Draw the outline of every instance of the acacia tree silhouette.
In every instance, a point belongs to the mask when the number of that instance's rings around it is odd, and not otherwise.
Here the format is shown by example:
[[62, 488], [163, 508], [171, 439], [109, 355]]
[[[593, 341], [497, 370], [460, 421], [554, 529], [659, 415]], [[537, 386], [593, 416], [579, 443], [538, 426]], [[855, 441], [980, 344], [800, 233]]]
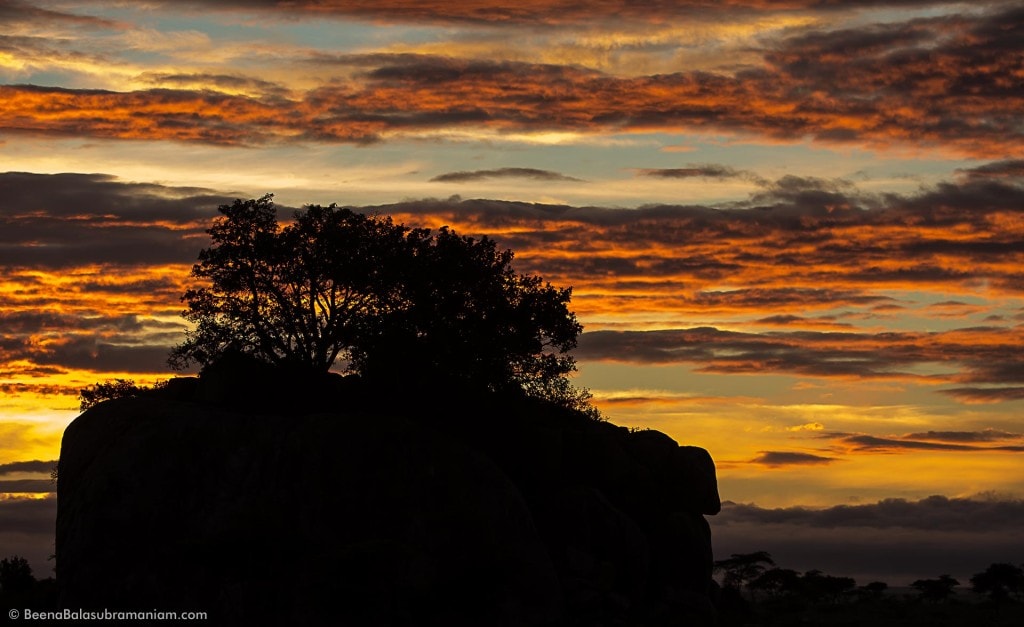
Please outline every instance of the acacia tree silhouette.
[[714, 570], [724, 572], [723, 581], [723, 587], [737, 591], [746, 586], [750, 592], [753, 600], [758, 586], [751, 584], [764, 574], [769, 566], [775, 567], [775, 563], [770, 554], [764, 550], [751, 553], [745, 554], [732, 554], [730, 558], [713, 562]]
[[918, 590], [922, 599], [936, 603], [943, 602], [947, 600], [955, 594], [954, 588], [959, 585], [959, 581], [947, 574], [942, 574], [936, 579], [922, 579], [914, 581], [911, 586]]
[[280, 227], [271, 195], [219, 207], [221, 215], [209, 230], [212, 246], [201, 251], [190, 275], [207, 284], [187, 290], [181, 299], [188, 305], [183, 317], [196, 325], [170, 354], [169, 365], [178, 370], [195, 363], [202, 368], [235, 351], [267, 363], [310, 372], [327, 372], [341, 356], [348, 360], [348, 370], [376, 380], [429, 373], [488, 390], [517, 390], [589, 412], [589, 392], [572, 387], [566, 378], [576, 367], [570, 354], [582, 327], [568, 307], [572, 288], [555, 288], [538, 276], [517, 273], [512, 269], [513, 252], [498, 250], [493, 239], [464, 237], [444, 226], [436, 234], [394, 223], [389, 216], [367, 216], [346, 208], [312, 205], [295, 213], [293, 223]]
[[993, 563], [983, 572], [974, 574], [970, 579], [972, 590], [980, 594], [988, 594], [991, 599], [998, 603], [1004, 602], [1013, 596], [1024, 596], [1024, 569], [1009, 563]]

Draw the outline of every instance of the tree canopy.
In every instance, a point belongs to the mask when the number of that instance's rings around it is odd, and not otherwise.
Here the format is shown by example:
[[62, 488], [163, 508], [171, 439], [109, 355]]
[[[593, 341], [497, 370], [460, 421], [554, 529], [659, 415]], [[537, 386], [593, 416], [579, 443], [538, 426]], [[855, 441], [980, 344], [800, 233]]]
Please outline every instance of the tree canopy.
[[978, 573], [969, 578], [973, 591], [982, 594], [988, 594], [993, 601], [1003, 602], [1012, 597], [1024, 596], [1024, 568], [1008, 563], [993, 563], [984, 572]]
[[568, 307], [572, 288], [555, 288], [538, 276], [514, 272], [512, 250], [499, 250], [492, 239], [462, 236], [445, 226], [435, 232], [394, 223], [389, 216], [368, 216], [344, 207], [311, 205], [295, 213], [293, 223], [281, 226], [271, 195], [224, 205], [210, 230], [211, 246], [201, 251], [190, 275], [203, 285], [187, 290], [181, 299], [188, 305], [183, 317], [195, 325], [168, 358], [172, 367], [207, 366], [230, 352], [240, 352], [270, 364], [324, 373], [343, 358], [349, 371], [374, 379], [440, 375], [472, 386], [494, 390], [514, 389], [583, 409], [588, 395], [568, 384], [567, 375], [576, 369], [570, 352], [582, 327]]

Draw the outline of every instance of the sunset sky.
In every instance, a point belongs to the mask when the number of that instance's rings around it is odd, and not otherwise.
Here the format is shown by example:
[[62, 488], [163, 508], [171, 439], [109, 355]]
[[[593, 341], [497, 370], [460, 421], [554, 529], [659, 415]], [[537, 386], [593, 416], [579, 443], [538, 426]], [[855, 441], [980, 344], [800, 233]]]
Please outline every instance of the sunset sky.
[[416, 226], [449, 226], [466, 235], [488, 234], [516, 254], [516, 267], [573, 289], [572, 307], [585, 327], [577, 350], [578, 384], [590, 388], [601, 411], [615, 424], [662, 429], [679, 442], [707, 448], [716, 461], [725, 511], [712, 521], [716, 555], [766, 549], [785, 567], [905, 583], [946, 572], [964, 578], [995, 561], [1024, 562], [1024, 12], [1019, 2], [764, 0], [699, 1], [573, 0], [268, 0], [97, 2], [0, 0], [0, 554], [29, 556], [39, 577], [50, 573], [55, 502], [49, 477], [64, 428], [77, 414], [79, 388], [98, 381], [127, 377], [146, 384], [169, 377], [167, 350], [183, 338], [180, 297], [217, 205], [274, 192], [283, 219], [307, 203], [351, 205]]

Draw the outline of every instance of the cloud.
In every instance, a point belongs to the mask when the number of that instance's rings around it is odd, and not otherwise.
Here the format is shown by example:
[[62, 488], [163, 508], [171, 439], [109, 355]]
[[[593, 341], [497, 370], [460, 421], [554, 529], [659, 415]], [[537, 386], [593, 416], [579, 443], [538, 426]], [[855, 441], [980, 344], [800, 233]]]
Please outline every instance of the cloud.
[[20, 479], [18, 480], [0, 480], [0, 494], [35, 493], [54, 493], [57, 487], [48, 479]]
[[1018, 159], [1009, 159], [990, 163], [974, 168], [957, 170], [956, 172], [970, 180], [971, 179], [975, 180], [1012, 178], [1019, 179], [1024, 178], [1024, 160]]
[[8, 496], [0, 498], [0, 556], [7, 557], [17, 555], [26, 558], [29, 562], [37, 579], [41, 579], [52, 575], [53, 563], [47, 560], [54, 552], [55, 537], [54, 532], [56, 518], [57, 502], [55, 494], [44, 498], [21, 498]]
[[793, 466], [822, 465], [826, 465], [836, 461], [836, 458], [798, 452], [766, 451], [762, 451], [754, 458], [749, 462], [775, 468]]
[[726, 166], [714, 164], [692, 164], [682, 168], [652, 168], [636, 169], [635, 173], [640, 176], [659, 178], [685, 179], [690, 178], [715, 178], [719, 179], [734, 178], [752, 178], [751, 173]]
[[0, 217], [0, 260], [8, 269], [20, 267], [51, 268], [106, 263], [124, 265], [193, 262], [218, 204], [230, 203], [232, 196], [194, 188], [176, 188], [150, 184], [120, 182], [109, 176], [97, 174], [39, 174], [9, 172], [0, 174], [0, 188], [4, 193], [4, 207]]
[[124, 92], [17, 85], [0, 86], [0, 129], [12, 133], [192, 142], [237, 146], [314, 142], [362, 144], [455, 130], [492, 135], [552, 133], [599, 134], [645, 133], [724, 133], [762, 141], [793, 143], [809, 139], [829, 145], [855, 144], [881, 150], [891, 148], [938, 149], [952, 155], [1000, 159], [1015, 153], [1024, 135], [1018, 122], [1023, 98], [1014, 89], [1024, 10], [1007, 9], [839, 30], [802, 30], [761, 44], [762, 63], [728, 73], [689, 71], [645, 75], [611, 74], [569, 65], [411, 54], [311, 55], [307, 61], [336, 70], [320, 87], [292, 95], [245, 86], [253, 96], [237, 94], [238, 78], [208, 73], [207, 89], [188, 89], [186, 79], [175, 89], [149, 89]]
[[1024, 501], [992, 498], [955, 498], [932, 496], [921, 500], [889, 499], [862, 505], [843, 505], [818, 509], [802, 507], [768, 508], [725, 501], [720, 515], [709, 518], [715, 542], [716, 556], [767, 550], [780, 567], [803, 571], [819, 568], [832, 575], [853, 576], [860, 585], [876, 579], [903, 586], [917, 579], [948, 573], [963, 581], [995, 562], [1020, 561], [1019, 521], [1024, 513]]
[[69, 384], [59, 376], [70, 369], [147, 373], [165, 371], [168, 348], [179, 340], [184, 323], [165, 319], [177, 315], [191, 264], [208, 239], [205, 233], [219, 204], [229, 203], [233, 198], [202, 189], [120, 182], [109, 176], [97, 174], [50, 174], [0, 173], [0, 186], [5, 198], [0, 217], [0, 261], [5, 267], [4, 281], [0, 285], [0, 361], [8, 375], [16, 378], [2, 385], [7, 393], [47, 396], [73, 396], [81, 384]]
[[[870, 379], [901, 379], [935, 383], [953, 383], [964, 380], [1010, 384], [1020, 380], [1020, 360], [1014, 349], [1016, 340], [1005, 337], [1005, 329], [978, 329], [941, 332], [828, 332], [808, 331], [755, 333], [730, 331], [709, 327], [687, 329], [631, 330], [603, 330], [582, 333], [576, 353], [578, 358], [587, 360], [651, 364], [689, 363], [695, 365], [698, 372], [719, 373], [787, 373], [807, 376]], [[945, 449], [953, 450], [960, 447], [948, 444], [900, 442], [891, 446]], [[927, 375], [916, 374], [917, 367], [940, 364], [946, 372]], [[881, 446], [884, 442], [857, 442], [863, 446]]]
[[978, 450], [979, 447], [957, 444], [884, 438], [867, 435], [853, 435], [843, 438], [844, 442], [853, 446], [854, 451], [887, 451], [914, 450], [959, 451]]
[[[732, 316], [777, 328], [754, 332], [748, 324], [636, 330], [609, 327], [582, 335], [576, 354], [579, 359], [654, 364], [687, 363], [709, 373], [785, 373], [805, 376], [910, 380], [947, 386], [943, 393], [966, 402], [1019, 400], [1024, 366], [1018, 350], [1024, 328], [992, 324], [931, 332], [864, 330], [846, 322], [898, 307], [929, 319], [951, 312], [983, 318], [992, 304], [959, 305], [967, 300], [948, 296], [985, 284], [988, 294], [1015, 298], [1024, 288], [1012, 251], [1019, 251], [1024, 231], [1019, 215], [1024, 203], [1024, 189], [1009, 179], [968, 179], [935, 185], [910, 195], [867, 196], [847, 182], [787, 176], [761, 188], [749, 200], [726, 207], [659, 205], [633, 209], [544, 205], [490, 200], [419, 200], [356, 209], [389, 215], [412, 226], [436, 227], [446, 224], [466, 235], [489, 234], [516, 252], [516, 268], [574, 288], [573, 307], [582, 318], [614, 318], [633, 312], [703, 320]], [[205, 232], [218, 204], [229, 203], [233, 196], [208, 190], [120, 182], [104, 175], [0, 173], [7, 203], [0, 216], [0, 259], [8, 264], [7, 283], [13, 287], [0, 300], [0, 320], [7, 330], [0, 347], [9, 360], [19, 356], [39, 366], [98, 368], [119, 363], [133, 372], [152, 372], [179, 329], [155, 316], [177, 316], [190, 265], [206, 241]], [[892, 294], [907, 290], [943, 293], [941, 307], [897, 301]], [[60, 340], [29, 340], [41, 333], [62, 333]]]
[[932, 431], [906, 434], [903, 437], [907, 439], [930, 440], [967, 443], [988, 442], [1010, 439], [1017, 439], [1024, 438], [1024, 435], [1015, 433], [991, 429], [970, 432], [958, 431]]
[[[116, 344], [104, 341], [94, 336], [63, 334], [60, 338], [42, 346], [36, 346], [29, 342], [19, 351], [12, 351], [7, 358], [28, 360], [35, 364], [46, 366], [51, 365], [66, 368], [106, 372], [158, 373], [167, 371], [167, 357], [173, 344]], [[128, 341], [136, 339], [127, 334], [121, 339]]]
[[[0, 127], [7, 132], [62, 136], [181, 141], [223, 145], [260, 145], [272, 140], [299, 139], [304, 135], [303, 121], [289, 116], [294, 103], [283, 104], [276, 99], [261, 99], [207, 91], [157, 89], [123, 92], [89, 89], [69, 89], [28, 85], [0, 85]], [[365, 130], [358, 120], [353, 120], [343, 133], [338, 126], [331, 134], [335, 141], [365, 142], [375, 133]], [[326, 138], [326, 128], [318, 132]]]
[[[6, 334], [31, 335], [53, 330], [68, 331], [87, 331], [100, 333], [119, 334], [158, 329], [180, 328], [180, 325], [143, 318], [136, 314], [76, 316], [49, 311], [0, 311], [0, 326]], [[132, 294], [166, 288], [166, 284], [153, 282], [116, 287], [110, 287], [110, 291], [119, 294]], [[100, 291], [91, 285], [85, 285], [84, 291], [89, 292]], [[105, 291], [107, 286], [102, 286]]]
[[4, 0], [0, 5], [0, 22], [4, 23], [7, 28], [16, 27], [37, 27], [56, 24], [77, 28], [121, 28], [122, 24], [115, 21], [93, 16], [76, 14], [43, 8], [20, 0]]
[[[525, 2], [470, 0], [454, 3], [437, 0], [301, 0], [296, 2], [280, 0], [217, 0], [199, 3], [191, 2], [207, 8], [218, 5], [224, 8], [277, 12], [290, 17], [302, 16], [317, 17], [331, 16], [364, 18], [392, 22], [413, 22], [470, 23], [500, 26], [541, 25], [545, 26], [589, 24], [595, 21], [632, 21], [661, 23], [668, 19], [686, 17], [694, 18], [727, 10], [749, 13], [779, 11], [779, 4], [764, 0], [736, 0], [726, 3], [711, 3], [695, 0], [666, 3], [639, 3], [628, 0], [611, 0], [599, 3], [580, 3], [573, 0], [544, 0]], [[856, 0], [839, 4], [822, 0], [799, 0], [785, 3], [782, 11], [796, 11], [802, 9], [829, 10], [877, 6], [876, 0]], [[888, 4], [910, 7], [950, 3], [952, 0], [904, 0]]]
[[523, 178], [541, 181], [578, 181], [582, 180], [553, 171], [531, 168], [505, 167], [500, 169], [450, 172], [433, 177], [430, 182], [470, 182], [496, 178]]
[[815, 327], [825, 327], [844, 328], [852, 327], [852, 324], [838, 322], [836, 316], [822, 316], [811, 318], [789, 314], [779, 314], [757, 319], [756, 323], [775, 326], [796, 326], [804, 328]]
[[935, 495], [917, 501], [895, 498], [862, 505], [841, 505], [819, 509], [797, 507], [766, 509], [753, 504], [723, 503], [722, 520], [731, 523], [748, 522], [766, 524], [779, 523], [833, 529], [860, 527], [879, 529], [899, 528], [929, 530], [996, 532], [1017, 529], [1024, 513], [1024, 501], [981, 498], [953, 498]]
[[963, 402], [970, 403], [989, 403], [1018, 400], [1024, 400], [1024, 386], [1006, 386], [1002, 387], [960, 387], [941, 390], [941, 392]]
[[[927, 440], [915, 439], [907, 436], [900, 438], [885, 438], [868, 435], [851, 435], [841, 438], [842, 443], [852, 446], [852, 450], [860, 452], [895, 452], [924, 450], [931, 451], [987, 451], [1024, 452], [1024, 443], [999, 445], [1000, 446], [981, 446], [973, 444], [952, 443], [948, 441], [931, 441], [937, 438], [931, 438]], [[1015, 438], [1020, 443], [1020, 437]]]
[[[44, 396], [77, 396], [79, 392], [78, 388], [55, 384], [41, 384], [17, 382], [13, 383], [0, 383], [0, 390], [3, 394], [12, 396], [21, 395]], [[39, 368], [34, 365], [32, 367], [26, 368], [22, 366], [7, 373], [10, 377], [16, 375], [21, 377], [42, 376]], [[61, 374], [63, 369], [51, 370], [46, 374]]]
[[260, 97], [271, 97], [283, 99], [290, 95], [291, 90], [277, 83], [243, 75], [231, 74], [146, 72], [139, 76], [140, 80], [163, 87], [172, 86], [176, 88], [197, 89], [215, 89], [231, 93], [237, 93]]
[[[57, 460], [44, 461], [36, 460], [31, 461], [22, 461], [0, 464], [0, 476], [8, 474], [24, 472], [49, 474], [57, 463]], [[0, 489], [0, 493], [6, 491]]]

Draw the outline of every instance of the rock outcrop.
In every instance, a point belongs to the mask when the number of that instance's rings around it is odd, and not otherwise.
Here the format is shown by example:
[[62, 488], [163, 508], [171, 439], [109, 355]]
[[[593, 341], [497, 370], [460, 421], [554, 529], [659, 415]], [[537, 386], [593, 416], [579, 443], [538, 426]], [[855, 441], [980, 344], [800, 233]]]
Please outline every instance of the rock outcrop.
[[468, 625], [708, 625], [714, 622], [709, 595], [712, 561], [710, 533], [704, 516], [720, 509], [713, 461], [704, 449], [682, 446], [659, 432], [629, 430], [540, 403], [491, 397], [449, 396], [420, 391], [397, 398], [381, 398], [336, 377], [303, 402], [253, 402], [268, 390], [250, 387], [247, 403], [232, 403], [230, 385], [184, 378], [153, 394], [104, 402], [78, 417], [65, 431], [59, 466], [57, 537], [57, 575], [62, 607], [205, 611], [216, 624]]

